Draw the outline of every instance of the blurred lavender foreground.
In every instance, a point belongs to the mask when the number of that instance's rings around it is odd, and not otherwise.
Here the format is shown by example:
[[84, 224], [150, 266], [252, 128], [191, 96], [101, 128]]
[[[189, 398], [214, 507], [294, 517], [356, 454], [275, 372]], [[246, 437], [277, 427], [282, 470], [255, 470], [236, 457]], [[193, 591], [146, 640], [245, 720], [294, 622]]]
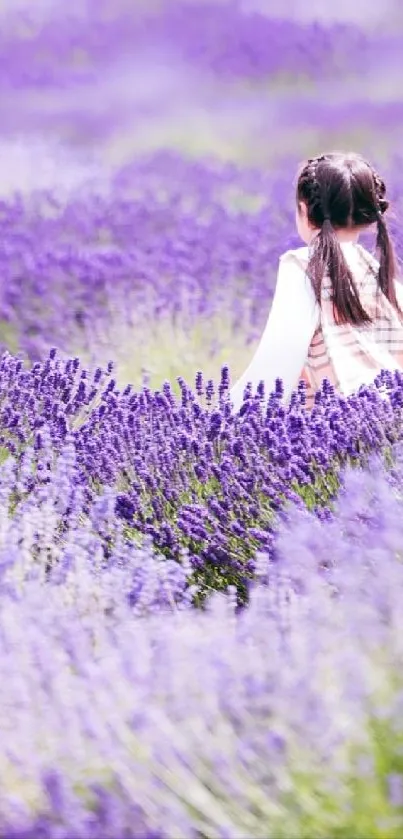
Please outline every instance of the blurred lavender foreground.
[[240, 417], [230, 414], [228, 383], [249, 359], [269, 311], [280, 253], [294, 245], [293, 175], [300, 158], [334, 145], [363, 151], [383, 168], [394, 203], [393, 227], [402, 257], [403, 26], [401, 2], [366, 3], [241, 0], [62, 1], [0, 2], [0, 576], [0, 838], [130, 839], [399, 839], [403, 834], [402, 622], [403, 566], [403, 376], [387, 374], [346, 401], [325, 384], [309, 416], [301, 389], [284, 411], [280, 384], [263, 411], [261, 396], [246, 395]]

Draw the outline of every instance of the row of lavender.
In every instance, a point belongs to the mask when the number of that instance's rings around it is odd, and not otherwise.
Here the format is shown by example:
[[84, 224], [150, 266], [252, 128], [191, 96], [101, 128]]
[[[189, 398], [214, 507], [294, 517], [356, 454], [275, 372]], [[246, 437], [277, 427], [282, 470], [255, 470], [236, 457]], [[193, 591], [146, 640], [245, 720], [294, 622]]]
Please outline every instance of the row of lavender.
[[0, 106], [1, 136], [13, 144], [16, 137], [45, 138], [49, 145], [63, 143], [74, 153], [84, 149], [101, 166], [113, 167], [141, 150], [167, 146], [199, 152], [218, 151], [223, 157], [264, 163], [277, 158], [280, 150], [294, 150], [295, 129], [300, 130], [299, 145], [308, 154], [315, 133], [321, 146], [331, 134], [339, 145], [346, 134], [352, 144], [379, 151], [400, 142], [403, 122], [400, 89], [402, 31], [387, 20], [375, 30], [348, 25], [301, 24], [282, 8], [280, 17], [271, 8], [231, 0], [202, 2], [191, 0], [160, 0], [133, 4], [123, 0], [110, 0], [64, 3], [60, 0], [35, 5], [20, 0], [7, 14], [1, 9], [0, 40]]
[[115, 550], [130, 552], [130, 544], [151, 543], [179, 580], [175, 601], [185, 595], [199, 601], [213, 591], [235, 586], [240, 600], [244, 600], [256, 570], [257, 551], [271, 552], [279, 512], [290, 502], [313, 509], [320, 518], [329, 518], [340, 481], [340, 470], [347, 464], [363, 466], [374, 452], [390, 461], [392, 447], [401, 440], [403, 378], [400, 373], [382, 373], [375, 386], [364, 388], [347, 400], [339, 396], [325, 382], [312, 413], [305, 412], [303, 386], [296, 392], [288, 409], [282, 407], [280, 382], [264, 409], [260, 392], [255, 396], [247, 393], [240, 414], [233, 414], [228, 398], [229, 374], [225, 367], [216, 394], [213, 381], [204, 382], [200, 372], [194, 392], [180, 379], [181, 398], [174, 397], [169, 383], [155, 393], [146, 388], [136, 393], [130, 385], [120, 392], [110, 371], [96, 370], [92, 375], [81, 368], [78, 359], [60, 361], [53, 350], [47, 360], [27, 370], [19, 360], [5, 354], [0, 365], [0, 441], [5, 473], [9, 475], [7, 507], [16, 515], [27, 508], [36, 510], [44, 498], [48, 507], [52, 498], [55, 505], [49, 520], [58, 535], [42, 561], [43, 571], [62, 574], [66, 564], [64, 541], [75, 538], [77, 525], [85, 521], [95, 535], [105, 564], [116, 562]]
[[68, 199], [42, 193], [2, 202], [0, 226], [2, 242], [0, 315], [5, 336], [32, 358], [41, 358], [50, 346], [57, 345], [66, 352], [85, 349], [94, 343], [92, 336], [103, 325], [114, 322], [119, 336], [123, 327], [130, 327], [135, 335], [149, 326], [146, 321], [179, 320], [185, 330], [203, 317], [228, 313], [235, 325], [243, 321], [242, 310], [251, 311], [250, 329], [259, 329], [263, 323], [258, 316], [264, 299], [268, 311], [273, 283], [272, 273], [280, 245], [280, 237], [290, 214], [274, 229], [273, 220], [284, 211], [286, 188], [278, 198], [280, 209], [274, 206], [275, 183], [259, 172], [244, 173], [235, 168], [192, 163], [167, 153], [119, 171], [108, 193], [75, 193]]
[[[0, 770], [1, 774], [0, 835], [7, 837], [157, 838], [333, 836], [400, 837], [403, 824], [401, 701], [402, 485], [401, 415], [403, 378], [390, 376], [346, 401], [325, 388], [311, 417], [303, 412], [301, 392], [285, 412], [274, 395], [265, 414], [258, 399], [246, 398], [242, 416], [234, 418], [228, 411], [226, 370], [217, 396], [198, 378], [194, 395], [183, 385], [179, 402], [169, 392], [119, 393], [109, 371], [86, 374], [75, 359], [61, 363], [54, 354], [28, 371], [16, 359], [5, 356], [0, 366], [2, 450], [0, 556]], [[204, 611], [190, 606], [203, 596]], [[226, 594], [206, 594], [232, 584]], [[248, 609], [238, 605], [248, 591]]]
[[1, 84], [4, 90], [28, 87], [65, 87], [75, 82], [83, 83], [97, 81], [105, 66], [127, 66], [132, 58], [151, 50], [172, 60], [179, 59], [191, 67], [204, 70], [223, 79], [266, 79], [285, 72], [289, 78], [305, 74], [314, 79], [318, 72], [329, 77], [338, 72], [360, 72], [362, 60], [369, 63], [374, 59], [374, 46], [389, 63], [400, 56], [400, 31], [391, 25], [383, 31], [365, 31], [351, 23], [328, 26], [314, 21], [304, 25], [294, 18], [270, 14], [270, 10], [260, 10], [232, 0], [210, 0], [206, 3], [181, 0], [140, 3], [135, 9], [122, 0], [90, 0], [85, 5], [73, 1], [68, 8], [57, 2], [50, 7], [18, 6], [4, 17], [1, 36]]

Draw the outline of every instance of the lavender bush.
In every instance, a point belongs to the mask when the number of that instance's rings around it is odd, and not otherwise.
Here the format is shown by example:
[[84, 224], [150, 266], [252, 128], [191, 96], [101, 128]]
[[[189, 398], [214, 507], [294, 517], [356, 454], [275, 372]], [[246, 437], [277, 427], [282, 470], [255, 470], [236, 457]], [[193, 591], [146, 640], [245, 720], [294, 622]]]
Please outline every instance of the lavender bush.
[[[187, 577], [197, 600], [216, 589], [236, 585], [239, 597], [244, 600], [255, 569], [256, 550], [270, 550], [278, 513], [289, 501], [303, 503], [323, 516], [330, 509], [339, 485], [340, 469], [349, 462], [361, 467], [375, 451], [391, 462], [391, 447], [401, 439], [403, 382], [401, 374], [383, 373], [374, 385], [347, 399], [339, 397], [326, 382], [311, 414], [306, 412], [304, 387], [295, 393], [288, 410], [282, 404], [281, 382], [264, 407], [263, 393], [247, 394], [239, 416], [232, 412], [228, 397], [229, 371], [224, 367], [217, 394], [213, 383], [198, 375], [194, 392], [181, 380], [181, 396], [176, 398], [167, 382], [161, 391], [118, 389], [110, 368], [104, 372], [99, 367], [92, 375], [80, 366], [79, 359], [59, 360], [54, 349], [47, 360], [28, 369], [18, 360], [5, 354], [0, 364], [0, 392], [4, 393], [0, 413], [0, 443], [6, 465], [13, 457], [15, 479], [8, 507], [14, 512], [27, 503], [35, 505], [56, 479], [55, 512], [62, 542], [66, 533], [74, 534], [80, 515], [90, 516], [94, 505], [99, 511], [99, 534], [106, 560], [115, 548], [115, 519], [119, 520], [118, 536], [141, 545], [148, 538], [158, 553], [177, 563], [186, 555], [189, 571]], [[62, 456], [67, 445], [72, 460], [71, 473], [66, 469]], [[57, 489], [59, 476], [63, 476], [63, 490]], [[102, 495], [105, 491], [109, 500], [103, 507]]]

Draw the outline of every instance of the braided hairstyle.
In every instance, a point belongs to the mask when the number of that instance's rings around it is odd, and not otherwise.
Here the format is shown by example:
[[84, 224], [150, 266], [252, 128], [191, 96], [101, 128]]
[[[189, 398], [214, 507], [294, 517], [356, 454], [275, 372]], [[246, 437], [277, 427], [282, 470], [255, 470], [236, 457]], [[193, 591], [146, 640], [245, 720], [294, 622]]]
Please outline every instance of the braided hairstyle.
[[324, 275], [328, 274], [331, 281], [336, 322], [360, 325], [371, 323], [371, 318], [363, 307], [351, 272], [348, 266], [336, 234], [337, 229], [362, 229], [377, 223], [377, 248], [379, 261], [378, 288], [402, 316], [397, 299], [395, 285], [396, 264], [393, 247], [384, 216], [389, 204], [387, 200], [385, 183], [371, 166], [361, 156], [354, 154], [331, 153], [315, 158], [309, 159], [300, 171], [297, 184], [297, 203], [305, 203], [309, 224], [320, 232], [314, 239], [308, 266], [308, 274], [311, 280], [317, 300], [321, 302], [321, 288]]

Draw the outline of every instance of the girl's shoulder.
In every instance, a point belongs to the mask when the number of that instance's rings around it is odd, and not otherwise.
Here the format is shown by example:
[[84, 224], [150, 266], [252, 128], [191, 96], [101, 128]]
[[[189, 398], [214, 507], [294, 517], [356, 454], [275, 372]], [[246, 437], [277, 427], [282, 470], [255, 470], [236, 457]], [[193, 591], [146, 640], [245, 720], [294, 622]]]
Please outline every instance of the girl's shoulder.
[[[360, 244], [342, 243], [341, 247], [345, 257], [349, 263], [356, 261], [357, 257], [368, 266], [376, 270], [379, 268], [379, 263], [375, 256]], [[311, 249], [307, 246], [303, 246], [298, 248], [289, 250], [283, 253], [280, 258], [280, 263], [298, 263], [304, 271], [306, 270], [311, 254]]]
[[283, 253], [280, 257], [280, 263], [297, 263], [305, 270], [308, 264], [309, 260], [309, 249], [306, 245], [295, 249], [291, 249]]
[[291, 281], [294, 283], [293, 290], [299, 294], [309, 295], [311, 299], [313, 292], [313, 287], [307, 272], [310, 254], [308, 246], [295, 249], [291, 249], [283, 253], [280, 258], [279, 279], [288, 285]]

